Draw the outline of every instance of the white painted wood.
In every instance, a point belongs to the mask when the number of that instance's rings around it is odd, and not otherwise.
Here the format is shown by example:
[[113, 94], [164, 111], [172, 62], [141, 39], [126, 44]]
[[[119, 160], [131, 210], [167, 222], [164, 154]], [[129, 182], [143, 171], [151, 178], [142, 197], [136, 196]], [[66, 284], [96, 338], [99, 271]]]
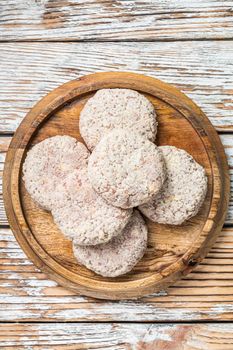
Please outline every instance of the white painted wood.
[[[6, 44], [0, 52], [0, 62], [2, 71], [0, 89], [0, 130], [5, 132], [14, 131], [27, 110], [47, 91], [68, 80], [90, 72], [113, 69], [132, 70], [155, 76], [169, 82], [175, 83], [201, 106], [219, 129], [232, 129], [232, 90], [231, 81], [232, 67], [230, 58], [233, 51], [233, 43], [210, 42], [200, 43], [190, 43], [136, 44], [77, 44], [73, 43], [49, 44], [40, 43], [28, 44]], [[53, 282], [35, 268], [18, 246], [13, 235], [9, 229], [0, 229], [0, 321], [91, 321], [157, 321], [232, 320], [233, 314], [233, 273], [232, 269], [233, 247], [233, 232], [230, 228], [224, 230], [208, 257], [195, 271], [167, 291], [137, 301], [115, 302], [94, 301], [94, 299], [77, 296]], [[233, 180], [233, 136], [225, 133], [221, 137], [227, 153]], [[0, 177], [2, 172], [4, 160], [10, 137], [0, 137]], [[0, 190], [0, 224], [7, 224], [3, 209]], [[233, 200], [228, 215], [227, 223], [233, 223]], [[95, 337], [98, 331], [91, 325]], [[179, 329], [177, 334], [182, 334], [182, 329]], [[15, 342], [17, 349], [20, 343]], [[26, 330], [22, 333], [26, 336]]]
[[24, 0], [1, 0], [0, 5], [0, 40], [7, 40], [119, 40], [164, 40], [233, 38], [232, 6], [233, 2], [229, 0], [225, 1], [211, 0], [182, 1], [174, 0], [146, 0], [142, 1], [124, 0], [87, 1], [77, 0], [73, 1], [65, 0], [40, 0], [36, 1]]
[[0, 325], [0, 348], [6, 349], [13, 348], [18, 350], [25, 349], [79, 349], [91, 349], [98, 350], [102, 349], [115, 350], [158, 350], [167, 349], [178, 350], [182, 349], [187, 350], [232, 350], [233, 340], [233, 324], [170, 324], [145, 324], [141, 323], [137, 324], [87, 324], [83, 323], [63, 324], [52, 323], [50, 324], [36, 324], [4, 324]]
[[174, 321], [227, 320], [233, 320], [233, 271], [232, 267], [233, 255], [233, 228], [225, 228], [220, 235], [216, 243], [207, 257], [192, 273], [165, 291], [134, 301], [124, 301], [120, 302], [102, 301], [76, 295], [72, 292], [61, 287], [41, 273], [25, 256], [22, 250], [18, 245], [10, 229], [0, 229], [0, 321], [52, 321], [56, 322], [71, 321], [90, 321], [94, 322], [103, 321], [145, 321], [149, 322]]
[[[221, 131], [233, 131], [233, 90], [232, 75], [233, 41], [176, 42], [182, 39], [233, 39], [233, 1], [204, 0], [190, 1], [164, 0], [127, 1], [35, 0], [1, 0], [0, 5], [0, 41], [47, 40], [65, 41], [72, 40], [116, 41], [133, 40], [134, 43], [6, 43], [0, 43], [0, 133], [13, 133], [24, 116], [36, 101], [52, 89], [67, 81], [92, 72], [111, 70], [133, 71], [150, 75], [174, 84], [192, 98], [205, 112], [217, 129]], [[79, 296], [59, 286], [34, 267], [19, 247], [10, 229], [0, 228], [0, 321], [51, 321], [46, 324], [0, 324], [0, 349], [77, 349], [152, 350], [156, 349], [213, 350], [233, 350], [233, 324], [117, 324], [98, 324], [97, 321], [145, 321], [149, 322], [172, 321], [201, 321], [205, 320], [232, 321], [233, 313], [233, 228], [225, 228], [207, 258], [189, 275], [168, 290], [136, 301], [115, 302], [99, 301]], [[232, 196], [226, 224], [233, 224], [233, 134], [222, 135], [222, 140], [228, 156], [231, 176]], [[0, 137], [0, 226], [7, 223], [3, 207], [1, 182], [4, 160], [10, 137]], [[91, 325], [83, 323], [58, 324], [59, 321], [92, 321]], [[153, 41], [176, 40], [175, 42], [144, 43], [135, 41]]]
[[232, 63], [233, 51], [233, 41], [204, 41], [200, 42], [174, 42], [152, 43], [121, 43], [117, 44], [109, 43], [10, 43], [0, 44], [0, 133], [14, 132], [22, 119], [32, 106], [44, 95], [59, 85], [63, 83], [89, 73], [105, 71], [134, 71], [155, 77], [175, 85], [193, 99], [204, 111], [218, 130], [233, 130], [233, 67]]

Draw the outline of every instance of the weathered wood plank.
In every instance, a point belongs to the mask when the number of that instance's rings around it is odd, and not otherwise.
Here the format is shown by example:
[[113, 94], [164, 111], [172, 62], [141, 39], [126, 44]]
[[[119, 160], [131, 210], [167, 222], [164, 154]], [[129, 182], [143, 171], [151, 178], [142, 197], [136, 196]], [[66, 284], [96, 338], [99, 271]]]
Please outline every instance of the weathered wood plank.
[[63, 324], [52, 323], [50, 324], [0, 324], [0, 347], [7, 350], [12, 349], [64, 349], [69, 350], [88, 349], [101, 350], [99, 349], [118, 350], [160, 350], [165, 349], [180, 350], [181, 348], [187, 350], [232, 350], [233, 342], [233, 324], [178, 324], [132, 324], [87, 324], [83, 323]]
[[182, 1], [172, 0], [153, 1], [149, 0], [141, 1], [123, 0], [119, 1], [109, 0], [90, 1], [48, 0], [32, 1], [24, 0], [20, 1], [14, 0], [0, 2], [0, 40], [58, 40], [62, 41], [69, 40], [114, 40], [118, 41], [127, 40], [164, 40], [233, 38], [232, 6], [233, 2], [229, 0], [225, 1], [211, 0]]
[[136, 301], [124, 301], [118, 302], [102, 301], [75, 295], [74, 293], [59, 286], [53, 281], [47, 279], [45, 275], [38, 270], [33, 265], [25, 256], [15, 239], [10, 229], [0, 229], [0, 321], [46, 321], [50, 322], [61, 321], [144, 321], [152, 322], [173, 321], [190, 321], [207, 320], [230, 321], [233, 317], [233, 228], [225, 228], [222, 232], [213, 248], [207, 257], [193, 272], [170, 288], [157, 294], [148, 296]]
[[51, 90], [63, 83], [89, 73], [100, 71], [133, 71], [153, 76], [175, 85], [193, 99], [204, 111], [218, 130], [228, 131], [233, 130], [233, 84], [232, 80], [233, 72], [232, 58], [233, 54], [233, 41], [206, 41], [202, 42], [177, 42], [155, 43], [121, 43], [117, 44], [87, 43], [16, 43], [0, 44], [0, 67], [1, 71], [0, 86], [0, 133], [10, 133], [14, 132], [22, 119], [35, 102]]
[[6, 154], [11, 138], [9, 137], [0, 136], [0, 226], [2, 225], [6, 225], [8, 224], [5, 212], [3, 201], [2, 182], [3, 171], [5, 158]]
[[[228, 158], [228, 162], [230, 167], [231, 183], [231, 195], [230, 204], [226, 221], [227, 224], [233, 224], [233, 135], [229, 134], [221, 134], [221, 139], [225, 148], [226, 153]], [[0, 136], [0, 225], [7, 225], [7, 220], [4, 208], [2, 194], [2, 175], [5, 157], [7, 149], [11, 139], [11, 137], [4, 136]]]

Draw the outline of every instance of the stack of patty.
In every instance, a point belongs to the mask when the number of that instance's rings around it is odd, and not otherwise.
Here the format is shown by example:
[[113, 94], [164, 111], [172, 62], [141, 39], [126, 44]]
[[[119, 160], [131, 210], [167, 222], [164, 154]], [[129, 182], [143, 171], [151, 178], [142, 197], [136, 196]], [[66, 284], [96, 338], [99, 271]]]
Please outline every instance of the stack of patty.
[[193, 216], [197, 214], [204, 200], [207, 189], [207, 179], [204, 169], [185, 151], [172, 146], [157, 147], [155, 143], [157, 128], [156, 114], [153, 106], [147, 98], [135, 91], [126, 89], [104, 89], [98, 91], [85, 105], [80, 116], [80, 132], [88, 148], [70, 136], [57, 136], [46, 139], [32, 148], [28, 153], [23, 166], [25, 186], [30, 195], [42, 208], [51, 211], [55, 222], [63, 234], [72, 240], [74, 254], [79, 262], [102, 276], [115, 277], [129, 272], [144, 255], [147, 245], [148, 230], [143, 218], [136, 207], [152, 221], [164, 224], [179, 225]]

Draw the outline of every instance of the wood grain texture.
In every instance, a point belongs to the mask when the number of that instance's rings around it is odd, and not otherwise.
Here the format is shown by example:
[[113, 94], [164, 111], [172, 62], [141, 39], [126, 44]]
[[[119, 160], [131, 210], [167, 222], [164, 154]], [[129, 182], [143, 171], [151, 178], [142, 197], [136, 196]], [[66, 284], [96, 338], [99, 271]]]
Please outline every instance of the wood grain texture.
[[169, 350], [232, 350], [233, 338], [232, 334], [233, 330], [233, 324], [198, 324], [194, 325], [188, 324], [181, 324], [177, 325], [171, 324], [119, 324], [115, 323], [111, 324], [84, 324], [86, 323], [60, 324], [53, 323], [49, 324], [13, 324], [0, 324], [0, 347], [6, 350], [15, 349], [19, 350], [28, 349], [76, 350], [90, 349], [95, 350]]
[[[1, 0], [0, 5], [0, 42], [0, 79], [0, 133], [13, 133], [29, 109], [45, 94], [62, 83], [88, 73], [111, 70], [133, 71], [150, 75], [174, 84], [192, 98], [204, 111], [219, 131], [233, 131], [233, 98], [232, 67], [233, 41], [176, 42], [192, 39], [233, 39], [233, 1], [199, 0], [194, 2], [171, 0], [120, 1], [102, 0], [97, 1], [65, 0]], [[5, 154], [11, 138], [0, 135], [0, 321], [32, 321], [34, 324], [0, 324], [0, 349], [61, 349], [158, 350], [166, 349], [179, 350], [233, 350], [232, 324], [144, 324], [97, 324], [98, 321], [158, 322], [163, 321], [233, 321], [233, 275], [232, 271], [233, 245], [233, 228], [225, 228], [207, 258], [192, 273], [165, 292], [135, 301], [113, 302], [101, 301], [79, 296], [59, 286], [34, 267], [19, 247], [11, 231], [1, 225], [7, 225], [2, 198], [2, 173]], [[231, 182], [231, 200], [226, 223], [233, 226], [233, 134], [221, 135], [230, 166]], [[119, 41], [119, 43], [72, 43], [68, 40], [81, 41]], [[61, 43], [29, 43], [30, 40], [37, 41], [55, 40]], [[88, 321], [92, 324], [83, 323], [57, 324], [64, 321]], [[27, 43], [7, 43], [13, 41], [27, 41]], [[123, 40], [138, 41], [123, 44]], [[162, 42], [141, 43], [158, 40]]]
[[7, 225], [8, 223], [5, 213], [5, 210], [3, 202], [3, 195], [2, 182], [3, 174], [4, 164], [6, 153], [10, 143], [11, 139], [10, 137], [5, 137], [1, 135], [0, 136], [0, 226], [3, 225]]
[[[231, 192], [230, 201], [229, 205], [228, 212], [225, 223], [228, 225], [233, 225], [233, 140], [233, 135], [229, 134], [221, 134], [220, 137], [224, 147], [227, 157], [229, 166], [229, 170], [231, 183]], [[6, 216], [3, 202], [2, 191], [2, 176], [4, 164], [6, 153], [7, 150], [11, 140], [11, 136], [6, 136], [0, 135], [0, 225], [8, 225], [8, 222]]]
[[[34, 263], [51, 278], [67, 288], [70, 288], [80, 294], [106, 299], [122, 299], [137, 298], [165, 288], [189, 273], [205, 256], [215, 241], [223, 226], [227, 212], [230, 189], [228, 166], [223, 146], [214, 128], [202, 111], [188, 98], [178, 90], [171, 86], [153, 78], [138, 74], [117, 72], [108, 72], [84, 76], [79, 79], [71, 81], [54, 90], [40, 101], [27, 115], [16, 132], [8, 149], [3, 176], [4, 181], [3, 193], [7, 216], [12, 229], [23, 250]], [[208, 188], [204, 203], [196, 216], [180, 226], [159, 225], [147, 219], [149, 235], [146, 253], [134, 269], [129, 273], [114, 279], [104, 278], [79, 265], [73, 255], [71, 242], [65, 238], [55, 224], [50, 214], [36, 206], [25, 189], [21, 170], [27, 151], [35, 144], [49, 137], [59, 134], [67, 134], [76, 138], [82, 142], [79, 130], [79, 114], [86, 101], [100, 88], [134, 88], [147, 96], [155, 107], [159, 126], [157, 138], [158, 145], [171, 145], [184, 149], [193, 156], [195, 160], [203, 166], [208, 178]]]
[[232, 63], [233, 51], [233, 41], [205, 41], [203, 42], [132, 43], [107, 44], [101, 43], [88, 44], [80, 43], [8, 43], [0, 44], [0, 66], [1, 70], [0, 85], [0, 133], [11, 133], [15, 131], [20, 122], [29, 110], [40, 98], [53, 89], [63, 83], [89, 73], [107, 71], [132, 71], [149, 75], [173, 84], [195, 101], [203, 110], [217, 129], [221, 131], [233, 131], [233, 67]]
[[112, 0], [86, 1], [77, 0], [73, 1], [67, 0], [48, 0], [32, 1], [24, 0], [20, 1], [14, 0], [0, 1], [0, 39], [5, 41], [30, 40], [58, 40], [62, 41], [71, 40], [115, 40], [119, 41], [130, 40], [165, 40], [233, 38], [232, 6], [233, 2], [229, 0], [222, 1], [214, 0], [198, 0], [194, 2], [173, 0], [163, 0], [157, 1], [153, 0], [137, 1]]
[[233, 321], [233, 271], [232, 267], [233, 255], [233, 228], [225, 228], [220, 235], [216, 243], [204, 261], [191, 273], [166, 291], [161, 292], [135, 301], [124, 301], [118, 302], [102, 301], [80, 296], [58, 285], [36, 269], [32, 263], [28, 260], [22, 250], [18, 245], [10, 229], [0, 229], [0, 321], [15, 321], [19, 322], [32, 321], [54, 322], [85, 321], [95, 322], [102, 321], [126, 321], [131, 322], [135, 321], [160, 322], [164, 321], [171, 322], [215, 320], [220, 321]]

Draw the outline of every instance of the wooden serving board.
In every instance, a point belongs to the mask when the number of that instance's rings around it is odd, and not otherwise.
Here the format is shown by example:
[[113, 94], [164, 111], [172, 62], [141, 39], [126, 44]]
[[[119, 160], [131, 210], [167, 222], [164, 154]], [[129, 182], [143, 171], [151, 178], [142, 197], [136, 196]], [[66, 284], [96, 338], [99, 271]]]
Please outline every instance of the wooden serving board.
[[[7, 154], [4, 172], [4, 198], [7, 216], [12, 229], [20, 245], [29, 258], [43, 271], [59, 283], [79, 293], [99, 298], [116, 299], [136, 298], [165, 288], [189, 272], [207, 253], [221, 230], [226, 214], [229, 196], [229, 184], [228, 167], [223, 147], [219, 138], [213, 127], [205, 115], [189, 98], [173, 87], [158, 80], [141, 75], [130, 73], [115, 72], [113, 73], [99, 73], [83, 77], [65, 84], [51, 92], [39, 102], [35, 106], [26, 116], [14, 135]], [[68, 134], [83, 142], [79, 132], [79, 114], [85, 103], [99, 88], [132, 88], [144, 94], [154, 104], [158, 117], [159, 126], [157, 141], [157, 145], [173, 145], [183, 149], [192, 154], [196, 161], [205, 167], [208, 178], [208, 192], [204, 203], [198, 215], [180, 226], [160, 225], [147, 220], [149, 231], [149, 239], [147, 251], [144, 257], [130, 273], [117, 278], [104, 278], [79, 265], [75, 259], [72, 250], [71, 242], [64, 237], [53, 222], [51, 214], [39, 208], [31, 199], [25, 189], [22, 177], [22, 165], [27, 151], [35, 144], [51, 136]]]

